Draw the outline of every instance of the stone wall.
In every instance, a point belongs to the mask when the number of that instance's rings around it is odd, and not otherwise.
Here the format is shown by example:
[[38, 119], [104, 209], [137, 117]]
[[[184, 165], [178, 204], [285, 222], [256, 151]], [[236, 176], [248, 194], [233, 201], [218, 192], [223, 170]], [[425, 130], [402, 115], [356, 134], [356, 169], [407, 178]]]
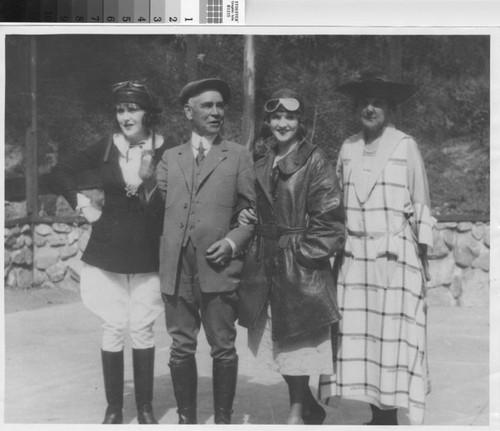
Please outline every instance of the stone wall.
[[447, 305], [452, 306], [483, 307], [489, 305], [489, 279], [490, 237], [489, 224], [481, 223], [462, 222], [454, 223], [438, 223], [433, 232], [434, 236], [434, 245], [429, 254], [429, 267], [431, 279], [428, 283], [427, 296], [429, 305]]
[[[34, 239], [29, 224], [5, 229], [5, 287], [25, 289], [33, 287], [55, 286], [70, 289], [77, 290], [80, 270], [82, 265], [80, 257], [87, 243], [91, 228], [86, 224], [79, 226], [61, 223], [39, 224], [35, 226]], [[429, 264], [431, 277], [427, 291], [429, 305], [464, 306], [470, 307], [479, 306], [489, 306], [489, 250], [490, 244], [489, 225], [484, 223], [459, 222], [461, 223], [439, 223], [434, 231], [434, 248], [429, 251]], [[35, 275], [30, 269], [34, 260], [35, 266]]]
[[[78, 291], [79, 276], [82, 265], [81, 259], [82, 252], [85, 248], [90, 234], [90, 226], [86, 224], [79, 226], [62, 223], [36, 225], [32, 234], [30, 225], [26, 225], [6, 228], [4, 237], [5, 245], [4, 263], [5, 273], [5, 287], [12, 288], [27, 289], [33, 287], [60, 287]], [[33, 261], [35, 267], [34, 274], [32, 268]]]

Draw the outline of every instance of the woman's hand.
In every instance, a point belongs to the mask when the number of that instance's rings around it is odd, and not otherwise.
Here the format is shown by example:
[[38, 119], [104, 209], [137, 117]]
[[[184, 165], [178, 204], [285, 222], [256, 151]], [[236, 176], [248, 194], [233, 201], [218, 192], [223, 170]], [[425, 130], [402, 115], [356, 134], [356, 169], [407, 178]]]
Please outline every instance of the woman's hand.
[[141, 162], [139, 170], [139, 177], [145, 181], [150, 179], [154, 177], [155, 171], [156, 166], [154, 160], [154, 151], [150, 150], [146, 150], [142, 152], [141, 158]]
[[91, 224], [95, 223], [101, 216], [102, 212], [102, 211], [91, 206], [87, 206], [80, 209], [81, 213], [86, 220]]
[[426, 281], [430, 281], [431, 277], [429, 267], [427, 253], [428, 255], [427, 245], [423, 244], [419, 244], [418, 246], [419, 248], [419, 252]]
[[258, 220], [255, 211], [251, 208], [247, 208], [240, 211], [240, 212], [238, 216], [238, 223], [241, 225], [246, 225], [253, 224], [257, 223]]

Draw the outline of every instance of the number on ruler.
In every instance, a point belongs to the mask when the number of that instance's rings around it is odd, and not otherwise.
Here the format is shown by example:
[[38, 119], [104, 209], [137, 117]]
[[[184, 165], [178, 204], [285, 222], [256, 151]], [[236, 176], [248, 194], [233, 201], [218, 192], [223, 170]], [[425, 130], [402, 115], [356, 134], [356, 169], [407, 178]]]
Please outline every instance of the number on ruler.
[[178, 18], [176, 17], [169, 17], [169, 22], [177, 22]]
[[108, 22], [113, 22], [115, 21], [115, 17], [111, 16], [108, 16], [107, 19]]
[[89, 18], [93, 21], [99, 22], [100, 21], [99, 16], [97, 16]]
[[60, 19], [61, 22], [67, 22], [69, 21], [69, 17], [67, 16], [61, 16]]
[[154, 22], [161, 22], [162, 21], [162, 17], [154, 17]]
[[132, 19], [128, 16], [124, 16], [123, 18], [122, 16], [122, 21], [125, 22], [130, 22], [131, 20]]
[[143, 22], [147, 20], [145, 18], [141, 16], [141, 17], [138, 18], [139, 23], [140, 22]]
[[84, 21], [84, 17], [82, 16], [76, 16], [75, 19], [76, 22], [82, 22]]

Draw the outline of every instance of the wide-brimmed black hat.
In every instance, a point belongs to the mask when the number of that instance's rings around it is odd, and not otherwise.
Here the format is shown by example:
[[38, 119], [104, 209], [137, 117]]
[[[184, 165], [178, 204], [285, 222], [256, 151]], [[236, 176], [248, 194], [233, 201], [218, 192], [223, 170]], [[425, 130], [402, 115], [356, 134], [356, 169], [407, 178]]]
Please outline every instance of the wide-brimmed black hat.
[[382, 76], [377, 76], [346, 83], [338, 87], [336, 91], [351, 97], [355, 100], [371, 97], [386, 99], [391, 105], [396, 105], [410, 98], [418, 89], [418, 87], [412, 84], [391, 81]]
[[230, 90], [228, 84], [224, 81], [220, 79], [216, 78], [208, 78], [200, 80], [191, 82], [185, 85], [181, 90], [178, 97], [181, 104], [184, 105], [190, 98], [198, 95], [206, 91], [213, 90], [218, 91], [221, 95], [225, 103], [228, 103], [230, 99]]
[[115, 104], [126, 103], [135, 103], [145, 110], [154, 113], [158, 113], [162, 111], [154, 102], [153, 98], [144, 81], [135, 81], [126, 81], [117, 83], [112, 86], [113, 96], [113, 100]]

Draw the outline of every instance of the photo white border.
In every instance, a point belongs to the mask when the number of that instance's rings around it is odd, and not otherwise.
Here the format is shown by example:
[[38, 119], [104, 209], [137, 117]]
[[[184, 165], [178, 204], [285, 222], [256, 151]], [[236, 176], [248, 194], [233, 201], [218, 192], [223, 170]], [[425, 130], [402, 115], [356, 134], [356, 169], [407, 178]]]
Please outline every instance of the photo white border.
[[[500, 262], [500, 198], [499, 194], [500, 174], [500, 43], [500, 11], [496, 15], [497, 7], [492, 2], [452, 1], [410, 1], [406, 0], [379, 2], [374, 0], [354, 1], [313, 0], [304, 7], [305, 0], [247, 0], [246, 18], [247, 26], [180, 26], [145, 24], [44, 24], [40, 23], [26, 24], [0, 24], [0, 58], [5, 58], [5, 36], [13, 34], [34, 35], [65, 34], [245, 34], [331, 34], [342, 35], [355, 34], [378, 35], [438, 35], [453, 34], [468, 35], [479, 34], [491, 36], [491, 117], [490, 158], [491, 183], [490, 194], [491, 205], [490, 216], [491, 243], [490, 252], [490, 369], [490, 426], [466, 427], [472, 430], [500, 429], [500, 280], [499, 276], [500, 266], [495, 262]], [[0, 430], [52, 430], [56, 428], [78, 430], [102, 429], [91, 425], [72, 425], [38, 424], [31, 425], [3, 424], [3, 407], [0, 406]], [[5, 113], [5, 62], [0, 69], [0, 110]], [[457, 426], [433, 426], [417, 427], [413, 426], [400, 429], [453, 429]], [[260, 429], [277, 429], [277, 425], [246, 425]], [[4, 313], [1, 312], [1, 340], [4, 347]], [[3, 114], [0, 120], [0, 136], [4, 137], [5, 127]], [[455, 13], [450, 16], [449, 11], [458, 6], [462, 8], [462, 12], [465, 16]], [[121, 425], [129, 429], [141, 429], [136, 425]], [[2, 372], [0, 379], [0, 388], [4, 388], [4, 376]], [[231, 425], [228, 429], [241, 429], [242, 425]], [[339, 426], [325, 426], [321, 429], [339, 429]], [[1, 354], [1, 369], [4, 370], [4, 356]], [[209, 425], [202, 425], [200, 429], [214, 429]], [[355, 426], [349, 426], [354, 430], [366, 428]], [[179, 428], [174, 425], [168, 425], [168, 429]], [[3, 304], [3, 288], [0, 299]], [[0, 394], [0, 404], [4, 399]], [[4, 151], [0, 157], [3, 162]]]

